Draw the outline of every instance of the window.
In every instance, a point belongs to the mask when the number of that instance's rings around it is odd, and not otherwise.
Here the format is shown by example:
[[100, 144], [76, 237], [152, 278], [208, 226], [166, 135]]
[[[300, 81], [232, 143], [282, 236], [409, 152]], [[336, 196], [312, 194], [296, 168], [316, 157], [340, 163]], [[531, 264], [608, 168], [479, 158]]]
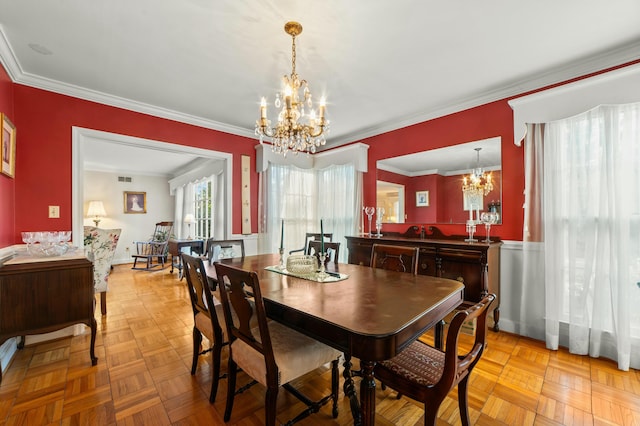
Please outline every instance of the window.
[[[284, 251], [301, 248], [305, 241], [305, 232], [320, 232], [320, 219], [323, 219], [324, 231], [333, 234], [333, 240], [345, 245], [344, 235], [353, 235], [357, 230], [361, 200], [362, 174], [351, 164], [335, 165], [322, 169], [301, 169], [291, 165], [271, 164], [265, 175], [263, 195], [265, 210], [261, 232], [266, 235], [264, 251], [275, 252], [280, 242], [280, 227], [284, 220]], [[341, 262], [346, 262], [347, 250], [340, 250]]]
[[209, 177], [194, 184], [194, 205], [195, 227], [195, 236], [198, 238], [205, 239], [209, 238], [213, 235], [212, 216], [213, 200], [212, 181]]

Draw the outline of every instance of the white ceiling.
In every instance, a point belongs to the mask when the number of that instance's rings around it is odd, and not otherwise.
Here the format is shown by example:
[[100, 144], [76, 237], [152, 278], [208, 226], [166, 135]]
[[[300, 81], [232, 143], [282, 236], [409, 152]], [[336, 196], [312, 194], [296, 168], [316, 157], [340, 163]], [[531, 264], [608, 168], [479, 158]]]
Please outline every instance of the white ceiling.
[[[305, 29], [297, 39], [297, 73], [308, 81], [315, 100], [326, 95], [331, 126], [328, 148], [405, 126], [640, 58], [640, 0], [538, 0], [534, 1], [494, 0], [475, 1], [365, 0], [344, 1], [246, 0], [215, 2], [208, 0], [120, 0], [98, 1], [74, 0], [0, 0], [0, 59], [15, 82], [253, 138], [253, 129], [262, 95], [272, 102], [282, 76], [291, 72], [291, 38], [282, 31], [286, 20], [299, 20]], [[87, 159], [129, 167], [121, 154], [111, 159], [109, 150]]]

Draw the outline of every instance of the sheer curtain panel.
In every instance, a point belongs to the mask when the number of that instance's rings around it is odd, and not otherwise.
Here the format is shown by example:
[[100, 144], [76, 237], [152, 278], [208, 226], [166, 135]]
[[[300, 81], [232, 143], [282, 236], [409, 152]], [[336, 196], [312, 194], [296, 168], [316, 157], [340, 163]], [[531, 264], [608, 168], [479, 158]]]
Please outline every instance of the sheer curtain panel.
[[[525, 258], [523, 300], [536, 292], [545, 295], [544, 321], [547, 346], [556, 350], [559, 345], [568, 346], [572, 353], [603, 356], [617, 360], [619, 369], [640, 368], [640, 267], [640, 129], [640, 103], [623, 105], [602, 106], [573, 117], [540, 125], [528, 125], [531, 135], [525, 140], [525, 164], [526, 200], [525, 219]], [[529, 311], [522, 315], [529, 322], [536, 315]], [[536, 328], [535, 318], [530, 327]], [[528, 307], [523, 303], [523, 312]]]
[[[301, 248], [305, 241], [305, 232], [320, 232], [320, 219], [323, 219], [325, 233], [333, 233], [333, 240], [345, 244], [344, 235], [353, 235], [357, 230], [362, 192], [362, 173], [357, 171], [352, 164], [335, 165], [320, 169], [302, 169], [292, 165], [270, 164], [268, 168], [259, 174], [259, 248], [260, 252], [276, 253], [280, 243], [281, 227], [284, 220], [284, 243], [285, 253], [292, 249]], [[346, 250], [341, 250], [340, 262], [346, 262]]]

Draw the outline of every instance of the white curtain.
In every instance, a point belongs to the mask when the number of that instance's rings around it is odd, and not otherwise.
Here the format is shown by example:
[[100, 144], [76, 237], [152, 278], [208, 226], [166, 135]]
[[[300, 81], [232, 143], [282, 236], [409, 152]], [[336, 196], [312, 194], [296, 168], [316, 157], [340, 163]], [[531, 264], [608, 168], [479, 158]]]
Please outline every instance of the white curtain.
[[[559, 345], [568, 346], [572, 353], [603, 356], [617, 360], [619, 369], [640, 368], [640, 267], [640, 103], [626, 105], [602, 106], [574, 117], [537, 126], [529, 125], [530, 136], [525, 142], [526, 184], [524, 275], [523, 299], [537, 293], [545, 298], [544, 321], [547, 346], [556, 350]], [[535, 318], [530, 324], [532, 329], [538, 328]], [[535, 316], [529, 311], [523, 317]]]
[[284, 220], [284, 239], [283, 243], [286, 255], [290, 250], [303, 248], [305, 241], [305, 232], [320, 232], [320, 220], [323, 219], [324, 233], [333, 233], [333, 240], [341, 243], [340, 262], [346, 262], [346, 244], [345, 235], [354, 235], [357, 231], [362, 192], [362, 173], [356, 171], [352, 164], [330, 166], [321, 170], [309, 169], [301, 169], [291, 165], [270, 164], [266, 171], [259, 174], [259, 252], [276, 253], [280, 245], [281, 229]]

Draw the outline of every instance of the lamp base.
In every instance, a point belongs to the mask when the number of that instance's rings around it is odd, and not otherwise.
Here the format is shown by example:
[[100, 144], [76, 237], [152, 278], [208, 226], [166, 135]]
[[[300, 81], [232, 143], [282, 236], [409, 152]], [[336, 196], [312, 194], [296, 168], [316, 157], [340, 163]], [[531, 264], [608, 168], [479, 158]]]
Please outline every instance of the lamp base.
[[98, 225], [100, 221], [100, 219], [93, 219], [94, 224], [95, 222], [95, 227], [98, 227]]

